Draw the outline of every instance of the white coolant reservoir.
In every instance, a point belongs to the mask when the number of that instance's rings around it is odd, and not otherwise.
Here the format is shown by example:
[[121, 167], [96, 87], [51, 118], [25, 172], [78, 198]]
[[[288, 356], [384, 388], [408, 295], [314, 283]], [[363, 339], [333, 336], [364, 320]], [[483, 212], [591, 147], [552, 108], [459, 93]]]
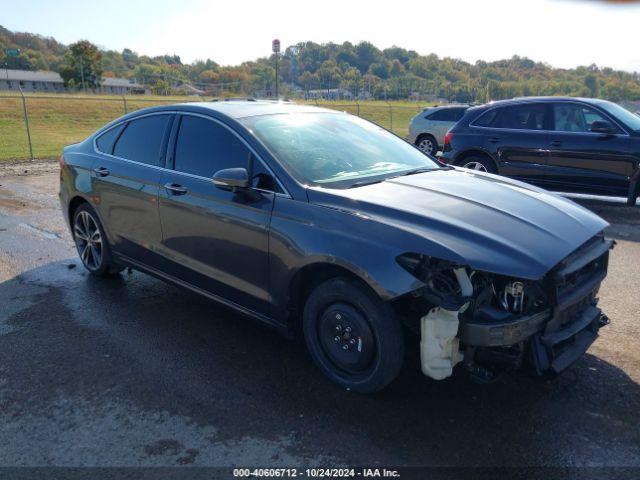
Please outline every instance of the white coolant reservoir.
[[[421, 318], [421, 340], [420, 344], [422, 372], [427, 376], [437, 380], [443, 379], [452, 375], [453, 367], [462, 360], [463, 356], [459, 349], [459, 340], [457, 336], [459, 323], [458, 315], [467, 308], [468, 303], [462, 306], [460, 310], [452, 311], [436, 307], [431, 310]], [[473, 295], [473, 288], [465, 268], [457, 268], [453, 270], [461, 289], [461, 293], [465, 298]]]
[[438, 380], [446, 378], [452, 375], [454, 365], [461, 361], [463, 357], [459, 349], [459, 340], [456, 336], [458, 329], [458, 311], [451, 311], [435, 307], [428, 314], [421, 318], [421, 344], [420, 342], [422, 372], [428, 377]]

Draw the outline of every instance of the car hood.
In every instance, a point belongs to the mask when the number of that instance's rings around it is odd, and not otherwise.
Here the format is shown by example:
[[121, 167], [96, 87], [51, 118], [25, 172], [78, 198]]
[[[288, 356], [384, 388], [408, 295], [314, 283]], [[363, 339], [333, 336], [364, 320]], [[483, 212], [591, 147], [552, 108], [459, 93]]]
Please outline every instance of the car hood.
[[342, 190], [314, 188], [308, 190], [309, 202], [355, 214], [373, 221], [382, 222], [424, 240], [424, 246], [412, 244], [413, 252], [435, 256], [469, 266], [473, 269], [525, 279], [539, 279], [560, 261], [606, 227], [607, 222], [574, 202], [532, 186], [499, 176], [460, 169], [444, 169], [385, 180], [380, 183]]

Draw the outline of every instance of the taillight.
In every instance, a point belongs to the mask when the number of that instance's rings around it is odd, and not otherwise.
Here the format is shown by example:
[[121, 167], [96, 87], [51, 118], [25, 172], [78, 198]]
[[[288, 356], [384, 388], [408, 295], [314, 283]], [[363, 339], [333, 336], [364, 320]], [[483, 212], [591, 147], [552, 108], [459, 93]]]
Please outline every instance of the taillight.
[[451, 140], [453, 136], [453, 132], [449, 131], [450, 132], [447, 132], [444, 138], [444, 146], [450, 146]]

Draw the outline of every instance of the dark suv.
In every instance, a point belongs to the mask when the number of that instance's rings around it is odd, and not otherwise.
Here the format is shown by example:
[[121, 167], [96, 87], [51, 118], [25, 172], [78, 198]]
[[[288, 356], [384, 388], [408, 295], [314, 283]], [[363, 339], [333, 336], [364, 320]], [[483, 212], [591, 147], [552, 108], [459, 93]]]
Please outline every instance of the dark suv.
[[612, 102], [594, 99], [547, 97], [532, 97], [494, 102], [468, 110], [466, 114], [446, 135], [442, 160], [447, 163], [520, 179], [553, 190], [621, 196], [627, 197], [629, 205], [635, 205], [640, 185], [640, 117]]

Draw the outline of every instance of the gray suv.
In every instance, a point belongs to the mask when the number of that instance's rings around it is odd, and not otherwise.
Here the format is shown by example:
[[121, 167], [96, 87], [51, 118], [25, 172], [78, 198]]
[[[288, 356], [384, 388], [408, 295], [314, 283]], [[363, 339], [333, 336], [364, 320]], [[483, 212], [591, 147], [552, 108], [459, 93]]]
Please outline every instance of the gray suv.
[[449, 129], [453, 127], [462, 117], [470, 105], [458, 105], [437, 106], [426, 108], [412, 119], [410, 124], [408, 140], [426, 153], [435, 155], [437, 151], [441, 150], [444, 143], [444, 138]]

